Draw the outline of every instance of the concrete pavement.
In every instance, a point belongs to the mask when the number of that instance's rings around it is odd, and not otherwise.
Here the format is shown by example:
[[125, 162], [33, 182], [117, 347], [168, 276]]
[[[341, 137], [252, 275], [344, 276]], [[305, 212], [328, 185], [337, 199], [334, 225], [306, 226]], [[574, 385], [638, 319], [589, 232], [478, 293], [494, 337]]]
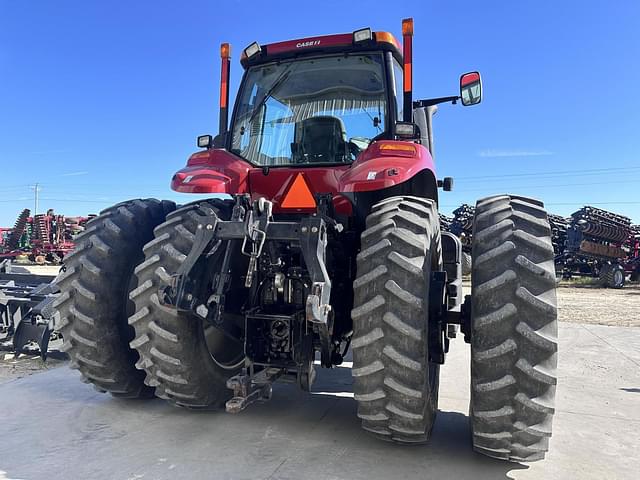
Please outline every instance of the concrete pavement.
[[468, 421], [469, 349], [460, 338], [455, 341], [441, 373], [440, 410], [430, 446], [401, 447], [375, 440], [360, 430], [351, 393], [351, 378], [349, 368], [321, 371], [313, 394], [305, 394], [288, 385], [276, 386], [272, 402], [254, 406], [239, 415], [193, 412], [175, 408], [162, 401], [122, 401], [97, 392], [79, 381], [77, 373], [64, 367], [0, 385], [0, 439], [3, 445], [0, 455], [0, 479], [297, 479], [520, 479], [637, 479], [640, 463], [640, 329], [561, 323], [557, 409], [550, 453], [545, 461], [526, 465], [507, 463], [483, 457], [471, 451]]

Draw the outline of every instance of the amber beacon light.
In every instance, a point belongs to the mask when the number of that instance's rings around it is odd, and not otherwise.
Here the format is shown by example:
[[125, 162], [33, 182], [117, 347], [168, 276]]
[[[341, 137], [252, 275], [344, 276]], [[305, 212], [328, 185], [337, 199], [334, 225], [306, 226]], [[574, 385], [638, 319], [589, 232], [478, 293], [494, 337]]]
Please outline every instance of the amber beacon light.
[[220, 103], [219, 132], [222, 134], [226, 132], [228, 127], [228, 112], [229, 90], [230, 68], [231, 47], [229, 43], [222, 43], [220, 47], [221, 63]]
[[414, 29], [413, 18], [408, 18], [402, 20], [403, 48], [403, 101], [404, 105], [403, 109], [404, 115], [403, 121], [407, 122], [412, 122], [412, 40]]

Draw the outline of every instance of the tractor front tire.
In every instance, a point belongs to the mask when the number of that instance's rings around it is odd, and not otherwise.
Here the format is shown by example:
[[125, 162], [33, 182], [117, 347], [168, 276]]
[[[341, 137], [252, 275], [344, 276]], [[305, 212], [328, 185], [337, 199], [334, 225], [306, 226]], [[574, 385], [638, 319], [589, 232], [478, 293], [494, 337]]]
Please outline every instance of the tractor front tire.
[[153, 390], [144, 385], [145, 373], [135, 368], [138, 357], [137, 352], [128, 346], [133, 337], [133, 330], [126, 322], [134, 308], [128, 297], [129, 292], [134, 286], [133, 269], [142, 258], [142, 248], [153, 236], [153, 229], [165, 219], [167, 213], [175, 209], [173, 202], [144, 199], [124, 202], [109, 208], [87, 223], [87, 227], [76, 239], [75, 249], [65, 257], [65, 270], [57, 281], [61, 293], [53, 304], [60, 317], [57, 327], [64, 339], [62, 349], [70, 356], [70, 366], [80, 371], [83, 381], [92, 383], [99, 391], [108, 392], [115, 396], [133, 398], [153, 396]]
[[442, 267], [441, 241], [437, 208], [433, 200], [415, 197], [392, 197], [375, 204], [366, 220], [366, 228], [361, 237], [361, 250], [357, 257], [357, 277], [353, 285], [355, 298], [352, 313], [354, 335], [352, 340], [353, 356], [354, 397], [358, 405], [358, 415], [364, 429], [382, 439], [405, 444], [427, 443], [434, 423], [437, 408], [439, 364], [429, 362], [428, 341], [429, 335], [428, 306], [430, 273]]
[[556, 383], [557, 349], [557, 310], [554, 256], [547, 215], [541, 202], [521, 197], [504, 195], [479, 200], [475, 211], [473, 239], [471, 362], [471, 394], [470, 413], [474, 450], [491, 457], [512, 461], [543, 460], [551, 433]]
[[[223, 220], [229, 220], [234, 202], [219, 200], [209, 200], [187, 205], [168, 215], [166, 221], [155, 229], [155, 238], [144, 247], [145, 259], [135, 269], [139, 286], [132, 291], [130, 297], [135, 303], [135, 312], [129, 319], [129, 323], [135, 330], [136, 335], [130, 346], [139, 352], [140, 360], [137, 365], [146, 372], [146, 383], [156, 389], [156, 395], [176, 405], [194, 409], [220, 409], [232, 395], [226, 384], [227, 379], [239, 372], [244, 355], [242, 347], [217, 336], [213, 339], [217, 346], [216, 351], [211, 351], [209, 341], [218, 332], [212, 327], [205, 332], [205, 321], [192, 313], [180, 311], [161, 302], [158, 294], [167, 287], [192, 248], [198, 227], [204, 220], [205, 215], [214, 213]], [[235, 258], [247, 258], [237, 254]]]

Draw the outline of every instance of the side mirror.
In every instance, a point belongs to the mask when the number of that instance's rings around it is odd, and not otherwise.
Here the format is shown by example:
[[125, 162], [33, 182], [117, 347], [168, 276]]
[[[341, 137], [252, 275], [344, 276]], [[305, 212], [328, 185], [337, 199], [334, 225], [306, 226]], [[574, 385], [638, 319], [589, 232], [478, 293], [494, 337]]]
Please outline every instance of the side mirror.
[[402, 139], [420, 139], [420, 132], [419, 128], [416, 124], [409, 122], [396, 122], [393, 133], [395, 137]]
[[479, 104], [482, 100], [482, 86], [480, 73], [476, 71], [463, 74], [460, 78], [460, 97], [463, 106], [469, 106]]

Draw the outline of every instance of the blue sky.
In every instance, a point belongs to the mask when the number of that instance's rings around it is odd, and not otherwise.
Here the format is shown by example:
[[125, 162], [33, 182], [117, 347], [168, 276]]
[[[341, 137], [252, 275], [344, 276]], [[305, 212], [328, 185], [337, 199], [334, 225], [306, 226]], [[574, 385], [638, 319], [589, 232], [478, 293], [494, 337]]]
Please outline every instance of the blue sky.
[[52, 208], [67, 215], [88, 214], [127, 198], [151, 196], [189, 201], [189, 196], [170, 192], [169, 179], [195, 149], [196, 135], [217, 132], [219, 65], [219, 43], [226, 41], [233, 43], [232, 92], [237, 88], [241, 71], [238, 61], [240, 50], [255, 39], [262, 43], [322, 34], [347, 32], [366, 26], [400, 35], [402, 17], [415, 17], [414, 60], [415, 99], [456, 94], [458, 75], [471, 69], [483, 72], [484, 102], [478, 107], [442, 106], [436, 117], [436, 161], [439, 175], [456, 177], [455, 191], [441, 196], [443, 211], [494, 193], [509, 192], [538, 197], [546, 202], [550, 211], [566, 215], [585, 204], [596, 204], [640, 221], [640, 96], [637, 89], [640, 73], [639, 1], [406, 1], [393, 3], [393, 12], [386, 1], [256, 2], [211, 2], [33, 0], [26, 2], [0, 0], [0, 226], [10, 226], [21, 209], [33, 206], [33, 183], [41, 184], [40, 209]]

